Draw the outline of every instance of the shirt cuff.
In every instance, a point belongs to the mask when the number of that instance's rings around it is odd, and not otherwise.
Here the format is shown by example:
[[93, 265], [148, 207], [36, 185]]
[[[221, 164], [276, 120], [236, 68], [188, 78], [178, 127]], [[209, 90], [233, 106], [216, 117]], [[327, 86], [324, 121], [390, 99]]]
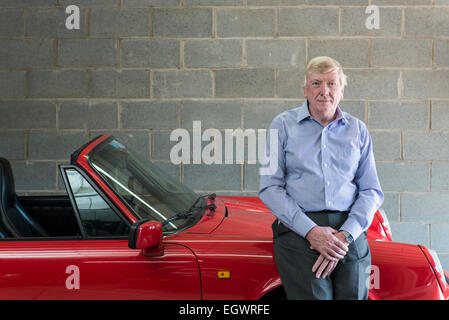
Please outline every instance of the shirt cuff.
[[351, 219], [351, 217], [348, 217], [346, 221], [344, 223], [339, 229], [339, 231], [344, 230], [350, 233], [353, 238], [354, 241], [360, 236], [363, 231], [363, 230], [360, 225], [355, 219]]
[[313, 227], [317, 226], [317, 224], [312, 220], [303, 212], [298, 213], [293, 225], [293, 230], [298, 234], [304, 238], [305, 238], [307, 234]]

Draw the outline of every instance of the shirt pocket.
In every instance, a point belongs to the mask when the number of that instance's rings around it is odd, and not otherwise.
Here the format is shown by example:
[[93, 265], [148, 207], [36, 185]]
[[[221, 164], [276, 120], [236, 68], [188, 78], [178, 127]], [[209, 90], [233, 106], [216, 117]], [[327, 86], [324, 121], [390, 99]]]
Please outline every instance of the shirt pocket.
[[339, 152], [339, 158], [337, 163], [337, 167], [339, 168], [341, 173], [352, 180], [355, 176], [358, 166], [360, 158], [360, 149], [353, 146], [348, 146], [340, 149]]

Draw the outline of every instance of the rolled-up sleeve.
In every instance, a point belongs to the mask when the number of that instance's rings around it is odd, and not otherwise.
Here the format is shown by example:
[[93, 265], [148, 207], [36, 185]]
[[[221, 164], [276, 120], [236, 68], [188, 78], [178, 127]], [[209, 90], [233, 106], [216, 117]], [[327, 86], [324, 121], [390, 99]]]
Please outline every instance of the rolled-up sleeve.
[[[306, 215], [302, 209], [287, 192], [285, 187], [286, 183], [285, 177], [287, 173], [286, 169], [284, 148], [287, 137], [285, 133], [284, 125], [280, 116], [274, 119], [269, 128], [267, 135], [267, 140], [266, 144], [265, 157], [260, 170], [260, 185], [258, 194], [260, 198], [270, 211], [286, 226], [304, 238], [307, 234], [316, 224]], [[277, 146], [270, 146], [270, 135], [277, 135]]]

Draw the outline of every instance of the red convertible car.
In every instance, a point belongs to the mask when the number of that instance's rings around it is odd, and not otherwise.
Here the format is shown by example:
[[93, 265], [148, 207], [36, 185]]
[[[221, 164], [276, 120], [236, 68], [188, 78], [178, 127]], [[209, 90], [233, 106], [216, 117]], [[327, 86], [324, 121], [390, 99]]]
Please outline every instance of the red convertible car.
[[[172, 179], [151, 162], [141, 160], [137, 154], [111, 136], [102, 134], [72, 154], [71, 165], [59, 165], [67, 195], [41, 196], [17, 196], [10, 164], [6, 159], [0, 158], [0, 299], [262, 299], [286, 298], [273, 258], [271, 225], [275, 218], [257, 197], [239, 197], [208, 195], [200, 196], [184, 185]], [[423, 246], [392, 242], [390, 230], [385, 215], [377, 211], [368, 233], [373, 260], [370, 272], [369, 299], [449, 299], [448, 273], [442, 269], [436, 253]]]

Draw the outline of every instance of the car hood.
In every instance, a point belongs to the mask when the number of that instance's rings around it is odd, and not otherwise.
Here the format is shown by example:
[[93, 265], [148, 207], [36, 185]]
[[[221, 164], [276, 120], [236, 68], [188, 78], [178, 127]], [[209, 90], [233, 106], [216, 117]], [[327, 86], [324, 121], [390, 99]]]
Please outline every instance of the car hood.
[[272, 239], [272, 232], [271, 225], [275, 218], [257, 197], [220, 197], [227, 209], [227, 213], [221, 222], [211, 233], [217, 236], [222, 235], [247, 238], [255, 238]]

